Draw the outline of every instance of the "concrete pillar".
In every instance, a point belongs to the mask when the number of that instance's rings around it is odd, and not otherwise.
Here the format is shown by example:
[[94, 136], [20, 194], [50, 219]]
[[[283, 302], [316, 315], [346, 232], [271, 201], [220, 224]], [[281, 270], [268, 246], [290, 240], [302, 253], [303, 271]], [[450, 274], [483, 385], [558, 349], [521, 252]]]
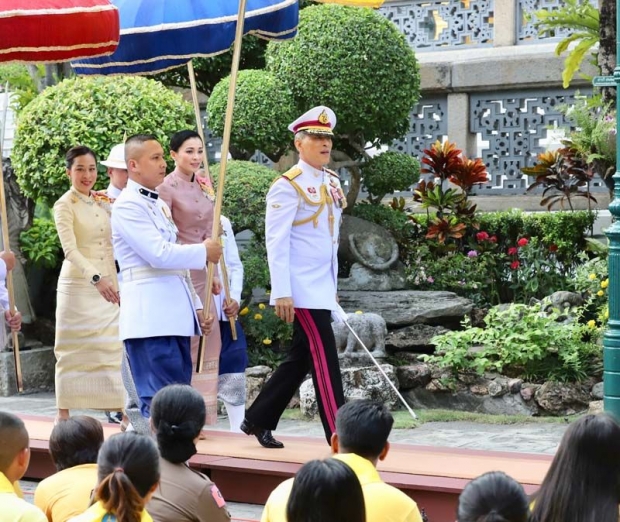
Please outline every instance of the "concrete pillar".
[[495, 0], [494, 7], [494, 46], [499, 47], [516, 45], [517, 41], [517, 23], [522, 23], [517, 18], [517, 14], [518, 0]]
[[449, 141], [456, 143], [457, 147], [462, 150], [469, 157], [474, 157], [476, 152], [476, 135], [470, 132], [469, 127], [469, 95], [466, 93], [450, 93], [447, 98], [448, 136]]

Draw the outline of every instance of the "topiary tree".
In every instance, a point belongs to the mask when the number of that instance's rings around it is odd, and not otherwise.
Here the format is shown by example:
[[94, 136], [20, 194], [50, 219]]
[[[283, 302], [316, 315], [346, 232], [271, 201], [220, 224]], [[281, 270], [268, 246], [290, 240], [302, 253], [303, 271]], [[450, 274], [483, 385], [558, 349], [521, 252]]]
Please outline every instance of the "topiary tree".
[[[50, 206], [69, 188], [69, 181], [65, 174], [64, 153], [73, 145], [82, 144], [91, 147], [100, 159], [105, 158], [113, 145], [122, 142], [124, 136], [139, 133], [155, 134], [165, 148], [170, 135], [179, 129], [195, 127], [193, 108], [180, 95], [166, 88], [159, 82], [138, 77], [92, 77], [66, 80], [53, 87], [47, 89], [33, 100], [19, 115], [12, 157], [19, 185], [25, 195]], [[101, 174], [95, 188], [103, 188], [107, 183], [107, 177]]]
[[[222, 213], [229, 218], [236, 233], [250, 229], [257, 241], [264, 242], [265, 198], [270, 186], [278, 175], [274, 170], [249, 161], [231, 160], [227, 164]], [[219, 177], [219, 164], [211, 164], [210, 171], [216, 184]]]
[[[419, 72], [414, 53], [394, 24], [373, 10], [324, 4], [307, 7], [301, 11], [298, 35], [289, 41], [269, 44], [266, 53], [267, 70], [292, 92], [297, 110], [295, 117], [315, 105], [323, 104], [332, 108], [338, 117], [332, 167], [346, 166], [351, 170], [352, 182], [347, 197], [350, 208], [354, 204], [360, 189], [361, 172], [358, 165], [371, 158], [366, 154], [366, 147], [389, 143], [403, 135], [408, 129], [410, 112], [419, 97]], [[268, 120], [282, 118], [279, 113], [263, 112], [237, 116], [245, 120], [256, 121], [258, 125], [268, 125]], [[223, 118], [220, 108], [208, 114], [211, 121]], [[251, 151], [263, 144], [256, 140], [245, 146]], [[282, 122], [290, 124], [291, 118]], [[290, 134], [286, 141], [290, 144]]]
[[[231, 140], [231, 153], [234, 158], [249, 159], [257, 148], [275, 162], [284, 154], [290, 143], [291, 137], [287, 127], [288, 123], [296, 118], [297, 112], [292, 94], [287, 85], [279, 81], [273, 74], [263, 70], [247, 70], [239, 72], [237, 83]], [[215, 87], [208, 101], [207, 110], [209, 116], [209, 128], [217, 135], [223, 135], [228, 93], [230, 80], [228, 76]]]
[[418, 181], [420, 177], [420, 164], [418, 160], [409, 155], [393, 151], [387, 151], [374, 157], [362, 166], [363, 184], [368, 193], [368, 200], [374, 204], [380, 204], [386, 194], [398, 191], [406, 190]]

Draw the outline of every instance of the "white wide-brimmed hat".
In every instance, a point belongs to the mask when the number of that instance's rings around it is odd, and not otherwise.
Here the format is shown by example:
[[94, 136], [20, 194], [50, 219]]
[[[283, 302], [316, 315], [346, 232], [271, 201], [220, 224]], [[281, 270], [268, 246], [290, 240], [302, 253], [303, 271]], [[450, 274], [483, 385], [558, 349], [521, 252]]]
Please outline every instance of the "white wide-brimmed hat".
[[114, 168], [123, 169], [127, 170], [125, 159], [125, 144], [117, 144], [111, 149], [109, 154], [106, 160], [99, 162], [103, 165], [107, 167]]

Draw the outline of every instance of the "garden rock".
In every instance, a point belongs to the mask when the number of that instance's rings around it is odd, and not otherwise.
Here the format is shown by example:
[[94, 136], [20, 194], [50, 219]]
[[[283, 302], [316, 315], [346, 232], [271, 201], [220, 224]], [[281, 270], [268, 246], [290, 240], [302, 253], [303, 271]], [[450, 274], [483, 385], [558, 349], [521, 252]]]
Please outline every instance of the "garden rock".
[[380, 315], [385, 319], [388, 329], [409, 326], [415, 324], [424, 324], [448, 326], [458, 326], [463, 317], [470, 314], [473, 307], [472, 301], [458, 296], [453, 292], [433, 291], [423, 291], [401, 290], [403, 291], [379, 292], [359, 292], [347, 291], [339, 292], [340, 303], [345, 310], [370, 310]]
[[340, 240], [338, 254], [339, 260], [352, 266], [356, 263], [376, 272], [386, 271], [398, 264], [399, 252], [398, 244], [395, 239], [384, 227], [369, 221], [348, 215], [344, 215], [340, 229]]
[[520, 379], [512, 379], [508, 381], [508, 386], [510, 393], [519, 393], [522, 387], [523, 381]]
[[591, 391], [591, 395], [594, 399], [601, 400], [604, 398], [603, 382], [599, 382], [593, 386]]
[[[398, 397], [376, 367], [370, 367], [341, 369], [345, 400], [368, 399], [383, 403], [390, 409], [394, 408], [398, 401]], [[312, 418], [318, 414], [318, 407], [314, 387], [311, 379], [307, 379], [300, 387], [300, 410], [305, 417]], [[392, 365], [385, 364], [381, 366], [394, 385], [398, 388], [398, 382], [395, 370]]]
[[428, 365], [424, 363], [419, 363], [411, 365], [396, 367], [396, 374], [401, 390], [403, 390], [426, 386], [431, 380], [431, 371]]
[[550, 381], [545, 383], [536, 391], [535, 397], [536, 402], [545, 413], [553, 415], [565, 415], [574, 414], [585, 410], [589, 407], [590, 396], [588, 387], [582, 384], [573, 384], [552, 382]]
[[385, 345], [388, 350], [419, 351], [424, 350], [434, 349], [434, 345], [431, 343], [431, 339], [438, 335], [442, 335], [450, 330], [440, 326], [432, 326], [425, 324], [415, 324], [413, 325], [391, 331], [385, 339]]
[[562, 312], [584, 305], [584, 298], [578, 293], [566, 291], [557, 291], [542, 300], [544, 312], [548, 312], [554, 309]]
[[267, 366], [254, 366], [246, 369], [245, 376], [246, 374], [246, 408], [249, 408], [260, 392], [263, 386], [272, 372], [271, 368]]
[[488, 383], [488, 392], [491, 397], [500, 397], [508, 393], [509, 391], [508, 381], [505, 379], [498, 378]]
[[540, 385], [527, 383], [523, 383], [521, 388], [520, 393], [522, 397], [525, 401], [531, 401], [535, 396], [536, 391], [540, 388]]
[[587, 414], [598, 414], [603, 413], [604, 409], [603, 400], [598, 400], [596, 401], [591, 401], [589, 404], [588, 410]]
[[338, 280], [338, 288], [342, 291], [346, 290], [353, 291], [382, 291], [401, 290], [406, 288], [406, 276], [404, 266], [399, 261], [395, 267], [385, 271], [377, 272], [358, 263], [353, 264], [348, 278], [342, 278]]

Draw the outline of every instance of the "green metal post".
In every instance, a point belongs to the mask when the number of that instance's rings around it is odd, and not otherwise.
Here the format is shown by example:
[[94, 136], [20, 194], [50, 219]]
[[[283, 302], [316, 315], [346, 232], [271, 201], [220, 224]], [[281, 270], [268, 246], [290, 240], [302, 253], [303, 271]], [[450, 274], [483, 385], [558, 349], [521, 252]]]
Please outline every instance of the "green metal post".
[[[609, 210], [614, 220], [610, 228], [605, 231], [609, 241], [609, 287], [608, 291], [609, 303], [609, 318], [608, 327], [604, 337], [604, 410], [620, 420], [620, 118], [616, 117], [616, 144], [617, 148], [616, 163], [616, 171], [613, 177], [614, 183], [614, 198], [609, 206]], [[616, 84], [616, 92], [617, 106], [620, 110], [620, 0], [616, 0], [617, 11], [616, 16], [616, 67], [614, 71], [614, 77]]]

